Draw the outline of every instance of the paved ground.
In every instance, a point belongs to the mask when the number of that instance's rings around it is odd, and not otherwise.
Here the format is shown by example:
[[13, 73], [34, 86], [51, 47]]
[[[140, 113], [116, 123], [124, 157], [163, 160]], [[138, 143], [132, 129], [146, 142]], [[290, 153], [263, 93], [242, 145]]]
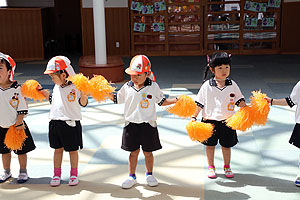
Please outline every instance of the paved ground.
[[[137, 171], [138, 185], [132, 189], [126, 190], [121, 189], [120, 185], [127, 176], [128, 172], [127, 165], [128, 153], [120, 149], [122, 130], [124, 121], [122, 113], [123, 105], [115, 105], [110, 101], [99, 104], [90, 98], [89, 106], [82, 110], [83, 117], [84, 149], [80, 151], [79, 171], [80, 175], [80, 185], [73, 187], [63, 184], [56, 188], [52, 188], [48, 185], [53, 170], [52, 159], [53, 151], [48, 145], [47, 132], [49, 106], [47, 102], [37, 103], [29, 102], [30, 113], [26, 120], [32, 133], [37, 146], [36, 150], [28, 154], [28, 172], [31, 178], [26, 184], [16, 184], [15, 178], [6, 183], [0, 185], [0, 200], [30, 199], [109, 199], [186, 200], [199, 199], [204, 200], [233, 199], [240, 200], [249, 199], [300, 200], [300, 189], [293, 184], [295, 177], [300, 171], [298, 167], [299, 150], [288, 143], [289, 138], [294, 124], [294, 116], [295, 110], [287, 107], [272, 107], [267, 125], [262, 127], [256, 127], [244, 133], [238, 132], [240, 142], [232, 151], [232, 168], [235, 173], [235, 179], [226, 179], [222, 173], [223, 162], [219, 145], [216, 151], [215, 158], [218, 176], [216, 180], [211, 180], [206, 177], [206, 163], [204, 146], [189, 139], [185, 130], [185, 125], [189, 122], [169, 114], [162, 108], [158, 106], [158, 125], [163, 149], [155, 153], [155, 165], [154, 172], [161, 185], [151, 188], [145, 184], [144, 175], [145, 171], [143, 155], [139, 157], [139, 165]], [[260, 89], [271, 97], [281, 98], [289, 95], [294, 85], [299, 79], [300, 71], [300, 55], [268, 55], [266, 56], [234, 56], [231, 76], [239, 85], [244, 95], [248, 99], [252, 91]], [[151, 57], [154, 72], [158, 83], [168, 97], [183, 94], [194, 96], [200, 87], [202, 80], [202, 74], [205, 64], [205, 57]], [[22, 63], [17, 63], [16, 78], [20, 82], [30, 79], [38, 80], [45, 88], [51, 89], [53, 85], [48, 77], [43, 74], [47, 61], [41, 61]], [[62, 178], [67, 182], [70, 168], [68, 154], [64, 154], [63, 171]], [[14, 178], [18, 176], [18, 164], [17, 159], [14, 155], [12, 162], [12, 170]], [[78, 73], [78, 56], [70, 56], [75, 69]], [[129, 65], [129, 58], [124, 58], [125, 67]], [[124, 83], [118, 83], [115, 87], [119, 88]], [[128, 76], [124, 75], [128, 81]]]

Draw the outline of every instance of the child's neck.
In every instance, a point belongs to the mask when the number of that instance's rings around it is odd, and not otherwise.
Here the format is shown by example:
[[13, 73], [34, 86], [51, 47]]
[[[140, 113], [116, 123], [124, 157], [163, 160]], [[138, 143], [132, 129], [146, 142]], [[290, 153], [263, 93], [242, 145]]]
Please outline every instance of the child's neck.
[[214, 78], [216, 82], [218, 87], [221, 88], [223, 88], [225, 85], [225, 80], [227, 79], [222, 79]]
[[134, 87], [137, 89], [141, 89], [144, 85], [144, 83], [139, 85], [134, 84]]
[[0, 87], [3, 89], [9, 88], [11, 86], [12, 82], [11, 81], [7, 81], [3, 83], [0, 83]]

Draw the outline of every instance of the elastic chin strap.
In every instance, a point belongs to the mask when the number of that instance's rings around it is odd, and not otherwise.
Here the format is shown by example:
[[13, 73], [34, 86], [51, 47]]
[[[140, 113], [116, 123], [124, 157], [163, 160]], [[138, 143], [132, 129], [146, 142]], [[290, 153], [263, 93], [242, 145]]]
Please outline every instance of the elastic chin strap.
[[155, 82], [156, 82], [156, 80], [153, 72], [151, 70], [151, 73], [149, 77], [150, 79], [151, 80]]
[[10, 76], [9, 80], [13, 82], [14, 82], [14, 68], [15, 70], [14, 66], [11, 70]]

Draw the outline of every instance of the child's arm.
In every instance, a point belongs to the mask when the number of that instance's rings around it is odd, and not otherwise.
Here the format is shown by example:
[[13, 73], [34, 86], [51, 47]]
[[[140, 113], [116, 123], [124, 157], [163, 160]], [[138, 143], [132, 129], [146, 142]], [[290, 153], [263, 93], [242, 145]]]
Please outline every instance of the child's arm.
[[82, 92], [81, 94], [80, 101], [79, 99], [80, 102], [80, 106], [81, 104], [84, 108], [88, 103], [88, 94]]
[[48, 90], [44, 90], [42, 86], [40, 84], [37, 88], [37, 90], [38, 90], [44, 95], [47, 100], [49, 100], [49, 98], [50, 94]]
[[288, 105], [287, 101], [284, 97], [284, 99], [275, 99], [267, 97], [268, 98], [265, 98], [268, 102], [269, 103], [272, 105], [289, 106]]
[[198, 114], [199, 114], [202, 109], [201, 107], [197, 106], [197, 109], [194, 115], [194, 116], [191, 117], [191, 121], [196, 121], [197, 119]]
[[175, 104], [178, 100], [177, 96], [176, 98], [169, 99], [165, 99], [163, 103], [162, 102], [161, 106], [165, 106], [173, 104]]
[[248, 105], [244, 102], [246, 101], [241, 101], [238, 106], [239, 107], [244, 107]]
[[25, 129], [24, 128], [23, 120], [25, 115], [24, 114], [20, 114], [17, 116], [16, 125], [15, 126], [17, 130]]

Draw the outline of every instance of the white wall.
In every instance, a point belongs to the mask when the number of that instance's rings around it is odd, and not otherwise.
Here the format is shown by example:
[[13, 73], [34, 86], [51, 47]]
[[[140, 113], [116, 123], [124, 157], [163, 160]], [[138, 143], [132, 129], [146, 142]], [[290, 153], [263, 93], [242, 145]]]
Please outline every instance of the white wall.
[[[98, 0], [100, 1], [104, 1], [105, 5], [105, 7], [128, 7], [128, 0]], [[82, 7], [85, 8], [92, 8], [93, 6], [93, 0], [82, 0]]]

